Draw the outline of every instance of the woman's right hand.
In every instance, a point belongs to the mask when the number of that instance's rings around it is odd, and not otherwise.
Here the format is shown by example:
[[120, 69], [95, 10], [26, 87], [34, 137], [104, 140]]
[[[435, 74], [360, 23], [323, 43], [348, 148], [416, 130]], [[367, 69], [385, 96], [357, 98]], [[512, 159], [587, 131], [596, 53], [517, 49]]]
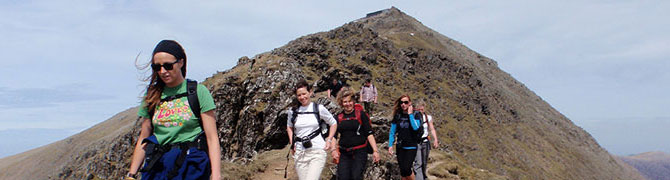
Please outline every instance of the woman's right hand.
[[331, 157], [332, 155], [333, 161], [336, 165], [337, 164], [339, 163], [340, 155], [339, 151], [337, 150], [335, 150], [331, 152]]
[[389, 153], [392, 157], [394, 154], [392, 147], [389, 147], [388, 150]]
[[411, 105], [409, 105], [407, 110], [408, 114], [412, 114], [413, 112], [413, 106]]

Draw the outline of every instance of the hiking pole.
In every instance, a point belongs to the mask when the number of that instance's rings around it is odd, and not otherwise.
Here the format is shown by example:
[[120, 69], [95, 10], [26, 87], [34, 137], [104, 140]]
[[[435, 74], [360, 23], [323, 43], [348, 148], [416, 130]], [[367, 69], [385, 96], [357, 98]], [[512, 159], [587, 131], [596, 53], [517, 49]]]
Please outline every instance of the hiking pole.
[[287, 179], [287, 170], [289, 162], [289, 156], [291, 151], [291, 147], [290, 149], [289, 147], [286, 157], [287, 160], [286, 161], [285, 171], [284, 178]]

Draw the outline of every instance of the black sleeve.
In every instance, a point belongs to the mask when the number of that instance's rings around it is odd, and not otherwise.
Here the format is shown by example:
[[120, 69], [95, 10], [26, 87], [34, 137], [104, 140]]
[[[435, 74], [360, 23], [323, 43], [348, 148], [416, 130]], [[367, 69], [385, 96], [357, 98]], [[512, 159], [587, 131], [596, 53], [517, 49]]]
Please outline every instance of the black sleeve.
[[371, 123], [369, 118], [367, 114], [368, 113], [361, 112], [360, 118], [361, 118], [362, 125], [363, 131], [364, 136], [366, 137], [373, 133], [373, 131], [370, 123]]

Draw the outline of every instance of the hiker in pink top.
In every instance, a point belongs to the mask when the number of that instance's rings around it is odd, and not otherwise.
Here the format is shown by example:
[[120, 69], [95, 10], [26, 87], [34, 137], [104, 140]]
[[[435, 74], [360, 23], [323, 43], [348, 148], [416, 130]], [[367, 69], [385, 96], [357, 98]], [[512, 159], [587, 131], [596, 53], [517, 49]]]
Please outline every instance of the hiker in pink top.
[[373, 104], [371, 103], [377, 104], [377, 90], [375, 86], [371, 84], [371, 79], [366, 79], [365, 84], [361, 87], [360, 96], [359, 102], [363, 102], [364, 108], [367, 113], [371, 116], [372, 116], [373, 108]]

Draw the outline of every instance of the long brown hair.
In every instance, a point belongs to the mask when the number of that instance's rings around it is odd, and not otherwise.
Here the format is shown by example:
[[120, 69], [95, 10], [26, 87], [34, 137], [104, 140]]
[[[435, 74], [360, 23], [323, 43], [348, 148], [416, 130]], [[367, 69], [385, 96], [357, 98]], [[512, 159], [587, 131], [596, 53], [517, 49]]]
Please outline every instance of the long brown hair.
[[[155, 109], [159, 104], [161, 99], [161, 95], [164, 88], [165, 84], [160, 78], [157, 71], [152, 70], [151, 68], [152, 74], [143, 81], [149, 81], [146, 91], [146, 95], [143, 100], [150, 115], [153, 115]], [[180, 44], [173, 40], [161, 40], [154, 50], [150, 63], [148, 67], [154, 62], [153, 55], [159, 52], [165, 52], [158, 49], [163, 45], [167, 44], [170, 46], [174, 46], [174, 50], [177, 52], [166, 52], [168, 53], [174, 56], [177, 60], [181, 59], [183, 63], [181, 70], [182, 77], [186, 77], [186, 70], [187, 58], [183, 48]]]
[[395, 101], [393, 111], [392, 117], [394, 117], [398, 114], [403, 112], [401, 111], [403, 111], [401, 106], [401, 102], [400, 102], [402, 98], [406, 97], [408, 98], [410, 102], [412, 102], [410, 97], [407, 95], [403, 95], [401, 96]]

